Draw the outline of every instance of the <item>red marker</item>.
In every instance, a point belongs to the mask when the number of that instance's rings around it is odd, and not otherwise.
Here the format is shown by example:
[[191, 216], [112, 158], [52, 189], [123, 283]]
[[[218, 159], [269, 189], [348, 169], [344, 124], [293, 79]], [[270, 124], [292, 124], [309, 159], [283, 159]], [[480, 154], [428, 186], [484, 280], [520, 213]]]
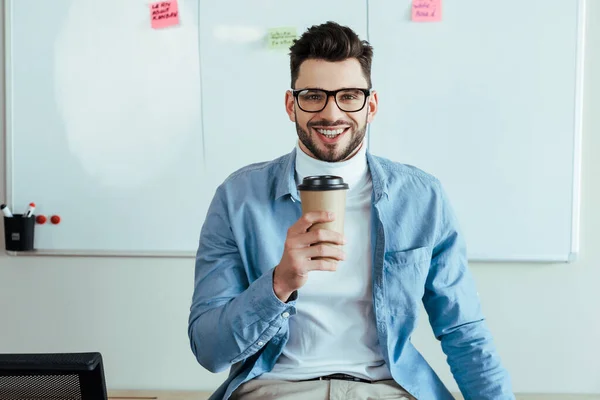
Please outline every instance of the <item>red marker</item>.
[[53, 215], [50, 220], [52, 224], [59, 224], [60, 222], [60, 217], [57, 215]]
[[27, 210], [23, 215], [24, 218], [28, 218], [32, 216], [35, 209], [35, 203], [32, 202], [31, 204], [30, 202]]
[[36, 222], [39, 224], [44, 224], [48, 221], [47, 220], [46, 216], [42, 215], [38, 215], [36, 218]]

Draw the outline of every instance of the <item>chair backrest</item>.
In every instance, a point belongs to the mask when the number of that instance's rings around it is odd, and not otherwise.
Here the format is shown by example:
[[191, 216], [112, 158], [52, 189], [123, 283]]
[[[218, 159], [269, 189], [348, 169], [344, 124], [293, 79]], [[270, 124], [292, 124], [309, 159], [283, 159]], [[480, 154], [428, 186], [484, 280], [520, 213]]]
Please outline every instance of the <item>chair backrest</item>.
[[51, 399], [56, 400], [107, 400], [107, 394], [101, 353], [96, 352], [89, 353], [45, 353], [13, 354], [0, 354], [0, 400], [20, 400], [24, 399], [33, 400]]

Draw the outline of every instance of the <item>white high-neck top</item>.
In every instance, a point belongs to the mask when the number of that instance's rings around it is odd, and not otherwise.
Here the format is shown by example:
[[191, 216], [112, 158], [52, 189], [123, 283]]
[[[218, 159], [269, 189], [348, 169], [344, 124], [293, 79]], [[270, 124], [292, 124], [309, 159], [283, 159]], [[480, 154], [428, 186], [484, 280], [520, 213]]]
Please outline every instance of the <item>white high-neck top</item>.
[[366, 157], [366, 144], [364, 141], [360, 150], [349, 160], [331, 163], [315, 159], [306, 154], [296, 144], [296, 184], [300, 183], [304, 177], [314, 175], [340, 175], [348, 185], [344, 231], [347, 242], [344, 248], [346, 259], [338, 263], [337, 271], [311, 271], [305, 285], [298, 290], [297, 312], [289, 321], [290, 337], [272, 371], [262, 374], [258, 379], [302, 380], [335, 373], [344, 373], [371, 380], [391, 379], [391, 374], [379, 350], [372, 298], [371, 206], [372, 184]]

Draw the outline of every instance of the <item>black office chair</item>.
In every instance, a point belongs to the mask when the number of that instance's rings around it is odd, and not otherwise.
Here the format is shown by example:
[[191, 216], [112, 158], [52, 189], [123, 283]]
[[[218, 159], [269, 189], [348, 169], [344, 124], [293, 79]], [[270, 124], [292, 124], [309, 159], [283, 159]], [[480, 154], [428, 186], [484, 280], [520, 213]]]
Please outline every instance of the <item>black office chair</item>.
[[107, 400], [107, 393], [101, 354], [96, 352], [88, 353], [5, 354], [0, 354], [0, 400], [8, 400]]

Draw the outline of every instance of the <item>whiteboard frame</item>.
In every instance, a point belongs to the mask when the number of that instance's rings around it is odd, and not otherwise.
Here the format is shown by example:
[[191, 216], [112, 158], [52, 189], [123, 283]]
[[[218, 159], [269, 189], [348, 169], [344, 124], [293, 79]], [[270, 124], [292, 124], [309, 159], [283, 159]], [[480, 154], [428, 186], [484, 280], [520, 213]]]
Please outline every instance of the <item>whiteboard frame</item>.
[[567, 261], [570, 262], [577, 260], [580, 249], [580, 222], [581, 216], [582, 156], [583, 116], [583, 108], [585, 60], [585, 50], [586, 40], [585, 40], [587, 21], [587, 4], [586, 0], [578, 0], [578, 18], [576, 74], [575, 109], [574, 113], [575, 115], [574, 128], [575, 136], [574, 140], [573, 157], [574, 164], [573, 168], [572, 221], [571, 251]]
[[[13, 125], [12, 118], [12, 96], [13, 92], [12, 81], [12, 4], [14, 0], [9, 0], [4, 3], [4, 70], [5, 94], [4, 92], [5, 130], [4, 150], [5, 156], [5, 185], [6, 200], [8, 204], [14, 204], [13, 191], [13, 185], [14, 179], [12, 167], [14, 158], [13, 151], [12, 129]], [[174, 258], [196, 258], [196, 251], [161, 251], [157, 252], [147, 251], [117, 251], [84, 249], [82, 250], [44, 250], [22, 251], [11, 251], [5, 250], [5, 254], [9, 256], [65, 256], [98, 257], [150, 257], [155, 258], [159, 257]]]
[[12, 142], [12, 79], [12, 49], [11, 45], [12, 41], [12, 25], [10, 20], [12, 0], [4, 3], [4, 44], [4, 52], [3, 56], [4, 64], [4, 111], [5, 121], [4, 128], [5, 178], [5, 191], [7, 204], [13, 203], [12, 187], [13, 179], [12, 162], [13, 158], [12, 149], [13, 149]]
[[[512, 263], [516, 262], [539, 263], [551, 262], [556, 263], [577, 261], [580, 249], [580, 237], [582, 161], [582, 138], [585, 52], [586, 16], [587, 0], [578, 0], [577, 4], [578, 14], [577, 28], [574, 115], [573, 178], [572, 190], [571, 231], [571, 249], [568, 255], [541, 256], [489, 259], [476, 254], [469, 258], [469, 262], [490, 263]], [[5, 185], [6, 201], [13, 204], [13, 173], [12, 108], [12, 96], [13, 92], [12, 83], [12, 4], [14, 0], [9, 0], [4, 3], [4, 73], [5, 91], [4, 95], [5, 127]], [[193, 258], [197, 255], [195, 251], [185, 252], [150, 252], [82, 250], [36, 250], [27, 252], [4, 251], [10, 256], [87, 256], [110, 257], [148, 257]], [[369, 0], [366, 3], [367, 34], [369, 40]]]

